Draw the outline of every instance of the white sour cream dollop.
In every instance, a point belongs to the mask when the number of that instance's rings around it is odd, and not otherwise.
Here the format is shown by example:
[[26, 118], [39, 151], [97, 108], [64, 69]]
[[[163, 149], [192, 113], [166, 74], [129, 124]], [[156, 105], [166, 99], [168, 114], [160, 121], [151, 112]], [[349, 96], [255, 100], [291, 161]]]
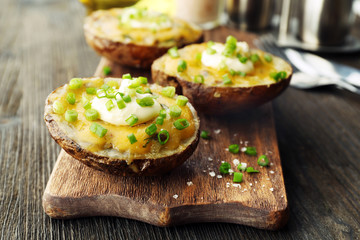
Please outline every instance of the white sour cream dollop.
[[[224, 63], [229, 70], [231, 69], [235, 71], [240, 71], [246, 73], [253, 71], [254, 67], [253, 63], [249, 60], [242, 64], [236, 56], [227, 57], [222, 54], [225, 48], [225, 44], [215, 43], [211, 48], [217, 52], [213, 54], [209, 54], [206, 50], [202, 52], [202, 56], [201, 61], [203, 65], [209, 67], [217, 69], [220, 69]], [[237, 52], [248, 53], [249, 51], [249, 47], [247, 43], [245, 42], [238, 42], [237, 45]]]
[[[127, 103], [125, 108], [121, 109], [118, 108], [117, 103], [115, 99], [104, 98], [100, 98], [96, 97], [91, 101], [92, 108], [98, 111], [100, 116], [100, 119], [111, 124], [119, 126], [122, 125], [129, 125], [126, 121], [133, 113], [138, 119], [137, 124], [143, 123], [151, 120], [158, 116], [161, 109], [161, 105], [154, 98], [154, 106], [149, 106], [143, 107], [139, 105], [136, 101], [136, 99], [141, 99], [145, 97], [153, 96], [147, 93], [143, 94], [136, 93], [135, 97], [131, 97], [131, 102]], [[119, 89], [115, 89], [116, 92], [125, 93], [127, 90], [131, 80], [123, 79], [121, 85]], [[110, 111], [106, 109], [106, 104], [109, 100], [113, 101], [114, 107]]]

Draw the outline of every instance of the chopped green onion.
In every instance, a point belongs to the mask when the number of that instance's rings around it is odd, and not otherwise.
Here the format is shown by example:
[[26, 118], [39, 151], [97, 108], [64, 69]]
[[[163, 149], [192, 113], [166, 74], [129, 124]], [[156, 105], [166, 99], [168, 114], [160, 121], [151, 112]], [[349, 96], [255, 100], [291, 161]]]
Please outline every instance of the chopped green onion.
[[144, 92], [141, 86], [140, 86], [136, 88], [136, 93], [143, 94], [144, 94]]
[[171, 86], [167, 87], [162, 88], [161, 94], [164, 96], [171, 98], [173, 98], [175, 95], [176, 90], [175, 87]]
[[239, 146], [238, 144], [233, 144], [228, 147], [229, 151], [230, 152], [234, 154], [239, 153], [239, 149], [240, 151]]
[[169, 139], [169, 133], [168, 131], [164, 129], [165, 130], [161, 130], [158, 134], [158, 140], [161, 145], [162, 145], [166, 144]]
[[263, 166], [268, 166], [269, 164], [269, 160], [267, 156], [265, 155], [261, 155], [258, 159], [257, 161], [258, 165]]
[[115, 97], [117, 93], [113, 88], [109, 88], [106, 92], [106, 97], [109, 98], [115, 98]]
[[210, 137], [210, 133], [207, 131], [203, 130], [202, 132], [201, 130], [200, 137], [204, 139], [209, 139]]
[[233, 182], [238, 183], [242, 182], [243, 177], [243, 173], [238, 172], [234, 172]]
[[185, 61], [181, 59], [182, 60], [179, 60], [177, 68], [178, 73], [179, 72], [184, 72], [186, 70], [187, 66], [187, 65], [186, 61]]
[[229, 172], [229, 170], [231, 167], [230, 163], [226, 162], [225, 162], [221, 163], [221, 164], [219, 168], [220, 173], [224, 174], [228, 174]]
[[234, 37], [230, 35], [229, 35], [226, 40], [225, 47], [225, 48], [222, 54], [227, 57], [229, 57], [233, 55], [237, 47], [237, 39]]
[[206, 51], [209, 55], [213, 55], [213, 54], [217, 53], [216, 50], [209, 47], [209, 48], [206, 49]]
[[204, 76], [202, 75], [196, 75], [194, 78], [194, 82], [197, 83], [203, 84], [204, 82]]
[[131, 97], [128, 95], [123, 95], [122, 98], [123, 99], [125, 103], [127, 103], [131, 102]]
[[99, 98], [105, 98], [107, 95], [106, 91], [104, 89], [100, 89], [96, 92], [96, 96]]
[[247, 166], [247, 164], [245, 163], [240, 163], [237, 167], [237, 169], [241, 171], [245, 171]]
[[145, 97], [141, 99], [136, 99], [136, 102], [142, 107], [152, 106], [154, 105], [154, 101], [152, 97], [148, 96], [149, 97]]
[[287, 75], [285, 71], [279, 71], [281, 72], [276, 72], [270, 73], [270, 77], [274, 79], [276, 83], [277, 82], [280, 80], [285, 79]]
[[132, 114], [125, 120], [130, 126], [132, 126], [138, 122], [138, 117], [136, 115]]
[[54, 101], [52, 108], [54, 112], [54, 113], [59, 114], [63, 114], [65, 111], [65, 109], [63, 105], [60, 101], [56, 100], [57, 101]]
[[190, 125], [188, 121], [185, 119], [177, 119], [173, 124], [177, 130], [182, 130], [186, 128]]
[[179, 56], [179, 54], [177, 50], [179, 49], [175, 46], [176, 47], [173, 47], [168, 50], [168, 54], [173, 58], [178, 58]]
[[169, 108], [170, 110], [170, 116], [174, 118], [178, 117], [180, 116], [182, 111], [180, 107], [176, 105], [174, 105]]
[[257, 155], [257, 152], [255, 147], [246, 147], [245, 153], [248, 155], [254, 156]]
[[94, 121], [98, 119], [99, 118], [99, 114], [97, 110], [93, 109], [89, 109], [85, 111], [85, 118], [90, 121]]
[[267, 54], [266, 55], [265, 53], [264, 58], [267, 62], [272, 62], [272, 56]]
[[134, 88], [132, 89], [139, 87], [141, 83], [141, 79], [137, 78], [131, 81], [130, 82], [129, 88]]
[[211, 47], [215, 45], [215, 43], [214, 42], [210, 40], [210, 41], [207, 42], [207, 47]]
[[131, 144], [135, 143], [136, 141], [137, 143], [137, 140], [134, 134], [132, 133], [128, 135], [127, 136], [127, 137]]
[[151, 136], [156, 133], [157, 129], [156, 125], [154, 124], [152, 124], [148, 127], [147, 127], [145, 131], [147, 135], [148, 134], [150, 136]]
[[156, 118], [156, 124], [159, 125], [163, 125], [164, 120], [165, 119], [160, 116]]
[[126, 73], [128, 74], [123, 74], [122, 77], [122, 79], [131, 79], [132, 78], [130, 74], [131, 73]]
[[232, 84], [232, 80], [229, 78], [228, 74], [226, 74], [222, 76], [223, 80], [223, 84], [227, 85]]
[[136, 90], [134, 89], [128, 88], [127, 90], [127, 94], [132, 97], [135, 97], [136, 95]]
[[159, 115], [160, 117], [165, 118], [166, 118], [166, 114], [167, 116], [166, 111], [165, 109], [161, 109]]
[[245, 64], [248, 60], [248, 58], [243, 56], [241, 56], [238, 58], [241, 63]]
[[231, 69], [230, 68], [229, 72], [231, 76], [235, 76], [237, 73], [235, 70]]
[[140, 80], [141, 84], [147, 84], [148, 83], [148, 79], [145, 77], [144, 77], [141, 76], [137, 78]]
[[102, 89], [106, 91], [112, 87], [108, 86], [110, 85], [104, 84], [101, 86], [101, 90]]
[[81, 78], [74, 78], [70, 80], [69, 87], [70, 89], [75, 90], [81, 88], [83, 84], [83, 82]]
[[66, 99], [69, 104], [74, 105], [76, 101], [75, 93], [71, 93], [71, 92], [67, 94]]
[[106, 76], [110, 75], [112, 71], [110, 66], [104, 66], [103, 68], [103, 72], [105, 76]]
[[77, 111], [73, 110], [67, 110], [65, 113], [65, 120], [69, 122], [75, 122], [77, 120], [78, 116], [78, 115]]
[[83, 105], [84, 109], [86, 109], [86, 110], [91, 108], [91, 103], [92, 102], [88, 101]]
[[258, 61], [259, 61], [260, 58], [258, 54], [253, 54], [250, 56], [250, 60], [254, 63]]
[[91, 95], [95, 95], [97, 90], [95, 89], [97, 88], [91, 88], [93, 87], [89, 88], [86, 88], [86, 93]]
[[246, 167], [246, 172], [251, 173], [258, 173], [259, 171], [254, 169], [253, 167], [248, 167], [247, 169]]
[[99, 124], [97, 123], [92, 123], [92, 125], [90, 127], [90, 131], [96, 135], [100, 138], [104, 137], [106, 134], [108, 130]]
[[148, 93], [152, 94], [151, 90], [149, 89], [151, 88], [146, 88], [144, 91], [144, 93]]
[[125, 100], [119, 99], [115, 102], [117, 102], [117, 105], [119, 109], [122, 109], [126, 107], [126, 105], [124, 101]]
[[202, 54], [201, 53], [197, 53], [195, 57], [195, 60], [199, 62], [200, 60], [201, 62]]
[[176, 104], [179, 106], [185, 106], [187, 104], [188, 100], [188, 98], [184, 96], [180, 95], [179, 95], [176, 100]]
[[114, 105], [112, 100], [108, 100], [105, 105], [108, 111], [110, 111], [113, 107], [114, 109]]
[[244, 72], [238, 71], [240, 72], [237, 72], [238, 75], [244, 77], [246, 76], [246, 73]]
[[114, 88], [112, 87], [119, 88], [119, 83], [115, 80], [110, 80], [109, 82], [108, 80], [106, 84], [111, 87]]

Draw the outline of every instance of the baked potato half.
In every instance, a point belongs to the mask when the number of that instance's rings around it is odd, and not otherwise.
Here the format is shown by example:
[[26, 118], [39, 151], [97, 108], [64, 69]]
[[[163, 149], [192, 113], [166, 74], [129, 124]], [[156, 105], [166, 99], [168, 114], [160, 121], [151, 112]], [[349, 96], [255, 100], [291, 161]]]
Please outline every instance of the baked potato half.
[[195, 110], [185, 97], [176, 95], [173, 87], [164, 88], [155, 84], [147, 84], [147, 79], [143, 77], [133, 78], [127, 73], [123, 78], [73, 78], [70, 83], [58, 88], [49, 95], [46, 101], [44, 119], [52, 138], [71, 156], [92, 168], [113, 174], [124, 176], [147, 176], [163, 174], [182, 164], [196, 149], [199, 139], [199, 129], [200, 121]]
[[115, 62], [128, 66], [142, 68], [150, 68], [153, 61], [164, 54], [170, 48], [175, 46], [180, 47], [192, 43], [201, 42], [203, 33], [200, 28], [192, 24], [186, 22], [180, 19], [171, 18], [167, 15], [133, 7], [128, 8], [116, 8], [108, 10], [99, 10], [86, 17], [84, 25], [84, 32], [87, 43], [99, 54]]
[[153, 80], [160, 85], [170, 85], [175, 87], [178, 94], [182, 94], [188, 97], [190, 101], [198, 111], [209, 114], [227, 114], [253, 108], [273, 99], [281, 93], [289, 84], [292, 74], [292, 66], [280, 58], [256, 49], [250, 49], [246, 42], [238, 42], [233, 36], [229, 36], [225, 44], [210, 41], [206, 43], [189, 45], [179, 50], [172, 49], [166, 54], [155, 61], [152, 65], [151, 71]]

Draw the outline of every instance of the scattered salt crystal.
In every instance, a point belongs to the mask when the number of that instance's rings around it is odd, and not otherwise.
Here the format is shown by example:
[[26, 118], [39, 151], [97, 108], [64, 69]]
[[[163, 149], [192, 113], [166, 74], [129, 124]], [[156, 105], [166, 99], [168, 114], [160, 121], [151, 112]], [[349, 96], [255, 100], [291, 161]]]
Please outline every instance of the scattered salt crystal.
[[189, 186], [193, 185], [193, 182], [192, 181], [188, 181], [187, 184]]
[[218, 129], [214, 130], [214, 132], [215, 134], [219, 134], [221, 131], [221, 129]]
[[254, 193], [256, 190], [257, 189], [253, 189]]
[[257, 184], [257, 181], [255, 181], [255, 184]]
[[243, 144], [243, 142], [244, 141], [240, 140], [240, 144]]
[[270, 166], [273, 166], [275, 164], [271, 163], [270, 162]]
[[244, 152], [248, 149], [246, 147], [242, 147], [241, 150], [241, 152]]
[[216, 175], [214, 171], [210, 171], [212, 172], [209, 172], [209, 174], [211, 177], [215, 177], [215, 175]]
[[270, 180], [270, 178], [265, 179], [268, 180]]
[[227, 148], [225, 148], [225, 151], [229, 151], [229, 149]]
[[234, 159], [233, 162], [234, 165], [237, 166], [238, 166], [240, 162], [239, 161], [238, 159]]
[[252, 186], [254, 184], [250, 183], [249, 182], [249, 186]]
[[219, 179], [222, 178], [222, 175], [217, 175], [218, 180]]
[[234, 136], [234, 137], [238, 135], [236, 132], [233, 136]]
[[268, 190], [273, 191], [274, 191], [274, 188], [271, 188]]
[[208, 156], [208, 161], [213, 161], [213, 158], [209, 157]]
[[221, 161], [221, 163], [225, 163], [225, 161]]
[[285, 196], [281, 195], [281, 199], [282, 198]]
[[272, 170], [269, 171], [270, 174], [274, 174], [275, 172]]
[[268, 151], [269, 155], [270, 154], [274, 153], [272, 151]]
[[202, 171], [205, 173], [208, 171], [204, 170]]
[[227, 189], [228, 188], [230, 187], [230, 183], [228, 181], [226, 184]]
[[229, 171], [229, 175], [232, 175], [234, 171], [231, 169], [227, 170]]
[[245, 191], [247, 191], [246, 187], [244, 190]]
[[262, 188], [266, 187], [264, 186], [266, 185], [262, 185]]
[[172, 198], [177, 199], [178, 197], [178, 195], [176, 194], [172, 196], [174, 197]]
[[235, 187], [241, 187], [241, 185], [239, 184], [234, 184], [233, 182], [232, 186]]
[[249, 141], [246, 141], [244, 143], [246, 147], [248, 145]]

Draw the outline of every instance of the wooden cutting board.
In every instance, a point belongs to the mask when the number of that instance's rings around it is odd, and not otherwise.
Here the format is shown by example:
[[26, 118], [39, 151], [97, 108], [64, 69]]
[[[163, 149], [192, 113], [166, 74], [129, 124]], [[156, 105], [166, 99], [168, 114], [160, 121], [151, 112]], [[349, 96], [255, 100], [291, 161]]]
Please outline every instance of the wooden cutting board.
[[[207, 140], [201, 139], [196, 151], [182, 166], [161, 177], [120, 177], [107, 174], [90, 168], [76, 160], [62, 150], [51, 175], [43, 196], [43, 204], [44, 210], [50, 217], [64, 219], [93, 216], [116, 216], [134, 219], [159, 226], [165, 226], [183, 224], [195, 222], [228, 222], [242, 224], [259, 228], [275, 230], [284, 226], [288, 219], [288, 206], [279, 154], [272, 109], [272, 105], [268, 103], [262, 107], [240, 114], [229, 117], [217, 117], [200, 115], [201, 121], [201, 129], [211, 131], [211, 139]], [[235, 171], [234, 158], [261, 171], [253, 174], [245, 173], [241, 184], [232, 184], [232, 175], [220, 175], [218, 168], [223, 160], [229, 162]], [[227, 151], [227, 146], [235, 143], [243, 146], [255, 146], [259, 155], [267, 154], [271, 163], [269, 167], [260, 168], [257, 164], [257, 157], [245, 155], [244, 153], [232, 154]], [[251, 42], [256, 36], [245, 33], [233, 31], [224, 27], [205, 33], [205, 40], [224, 41], [228, 34], [233, 34], [239, 39]], [[112, 76], [120, 76], [124, 73], [130, 72], [134, 76], [140, 75], [150, 77], [149, 72], [123, 67], [102, 58], [95, 75], [102, 76], [102, 70], [104, 66], [112, 66]]]

